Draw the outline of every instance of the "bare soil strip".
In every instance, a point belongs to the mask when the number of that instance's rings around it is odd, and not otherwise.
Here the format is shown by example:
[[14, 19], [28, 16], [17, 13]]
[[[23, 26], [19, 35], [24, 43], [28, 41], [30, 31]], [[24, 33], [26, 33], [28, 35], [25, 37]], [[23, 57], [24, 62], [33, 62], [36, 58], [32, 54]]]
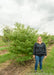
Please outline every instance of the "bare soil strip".
[[8, 50], [2, 50], [1, 52], [0, 50], [0, 55], [3, 55], [8, 53]]

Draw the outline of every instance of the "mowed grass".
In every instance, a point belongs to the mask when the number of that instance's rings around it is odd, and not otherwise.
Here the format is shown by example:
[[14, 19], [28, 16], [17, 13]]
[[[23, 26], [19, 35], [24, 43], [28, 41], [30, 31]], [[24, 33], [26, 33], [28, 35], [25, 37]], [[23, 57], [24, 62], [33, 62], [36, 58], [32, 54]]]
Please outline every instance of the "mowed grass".
[[51, 51], [47, 57], [48, 58], [44, 59], [43, 64], [42, 68], [43, 66], [43, 72], [40, 71], [39, 64], [38, 66], [37, 73], [35, 74], [34, 69], [32, 69], [33, 75], [50, 75], [54, 75], [54, 46]]
[[[8, 54], [0, 55], [0, 63], [3, 63], [7, 61], [8, 60], [12, 59], [12, 57], [11, 53], [6, 53]], [[8, 50], [8, 43], [3, 42], [2, 38], [0, 36], [0, 51], [4, 50]]]
[[53, 47], [50, 53], [44, 61], [43, 66], [44, 71], [50, 73], [54, 73], [54, 47]]
[[0, 55], [0, 63], [3, 63], [7, 61], [8, 60], [12, 59], [13, 57], [11, 53], [7, 53], [9, 54]]
[[7, 50], [9, 48], [7, 47], [0, 47], [0, 51], [3, 50]]

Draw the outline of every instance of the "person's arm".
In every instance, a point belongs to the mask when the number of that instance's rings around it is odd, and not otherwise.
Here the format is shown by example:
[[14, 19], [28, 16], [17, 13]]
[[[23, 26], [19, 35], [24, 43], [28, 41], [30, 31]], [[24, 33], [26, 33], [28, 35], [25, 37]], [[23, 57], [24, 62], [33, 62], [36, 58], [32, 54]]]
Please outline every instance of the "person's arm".
[[36, 48], [36, 44], [35, 42], [33, 49], [33, 58], [35, 58], [35, 52]]
[[35, 55], [36, 45], [36, 44], [35, 42], [33, 49], [33, 55]]
[[47, 55], [46, 45], [44, 43], [45, 54], [45, 58]]

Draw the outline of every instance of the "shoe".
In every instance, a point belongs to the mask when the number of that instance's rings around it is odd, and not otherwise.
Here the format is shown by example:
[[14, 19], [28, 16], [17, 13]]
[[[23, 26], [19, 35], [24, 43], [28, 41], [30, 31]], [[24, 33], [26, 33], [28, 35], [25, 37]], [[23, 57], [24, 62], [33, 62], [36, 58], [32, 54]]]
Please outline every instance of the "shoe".
[[43, 72], [43, 69], [41, 69], [41, 72]]
[[34, 71], [37, 72], [37, 70]]

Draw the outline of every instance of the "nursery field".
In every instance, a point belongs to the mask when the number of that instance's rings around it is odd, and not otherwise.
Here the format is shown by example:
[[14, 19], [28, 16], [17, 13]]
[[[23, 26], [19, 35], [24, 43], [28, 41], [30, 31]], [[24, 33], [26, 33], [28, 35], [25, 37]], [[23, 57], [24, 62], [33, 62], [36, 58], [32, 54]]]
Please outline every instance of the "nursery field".
[[[0, 73], [1, 73], [0, 75], [3, 73], [3, 70], [5, 74], [9, 75], [8, 74], [13, 74], [13, 73], [16, 74], [16, 75], [19, 74], [19, 75], [22, 75], [22, 74], [25, 75], [27, 74], [30, 75], [32, 74], [35, 75], [35, 72], [34, 72], [34, 64], [35, 64], [35, 61], [34, 60], [31, 62], [31, 65], [30, 62], [27, 63], [28, 65], [27, 66], [21, 66], [21, 71], [19, 70], [20, 68], [19, 64], [18, 67], [15, 66], [13, 66], [13, 64], [12, 64], [12, 67], [10, 67], [11, 66], [10, 64], [10, 61], [12, 59], [12, 54], [10, 52], [8, 52], [8, 44], [7, 43], [5, 43], [0, 39], [1, 44], [0, 44], [0, 70], [2, 71]], [[47, 58], [43, 60], [43, 70], [45, 71], [42, 73], [40, 72], [40, 70], [39, 70], [39, 66], [38, 66], [38, 72], [37, 72], [37, 75], [41, 74], [42, 75], [45, 74], [45, 75], [50, 75], [51, 74], [51, 75], [54, 75], [54, 44], [53, 44], [47, 48], [50, 48], [48, 49], [48, 55], [47, 55]], [[9, 73], [9, 71], [8, 71], [10, 69], [11, 72]], [[13, 71], [11, 71], [11, 69], [13, 69]], [[5, 69], [8, 69], [7, 71]], [[28, 67], [26, 68], [26, 67]], [[22, 68], [24, 68], [22, 69]], [[30, 65], [29, 65], [30, 64]], [[9, 66], [8, 65], [9, 65]], [[16, 70], [15, 69], [16, 69]], [[15, 70], [15, 71], [14, 70]], [[14, 71], [14, 72], [13, 71]], [[8, 74], [7, 73], [8, 73]]]
[[[45, 32], [42, 34], [38, 34], [38, 30], [33, 29], [35, 28], [30, 28], [30, 27], [29, 25], [26, 29], [23, 24], [16, 23], [15, 26], [15, 27], [16, 28], [12, 29], [8, 27], [5, 27], [3, 31], [4, 35], [2, 36], [0, 36], [0, 75], [24, 75], [28, 74], [26, 75], [32, 75], [30, 74], [35, 72], [34, 71], [35, 59], [33, 57], [33, 50], [35, 42], [37, 42], [38, 35], [39, 36], [43, 37], [42, 38], [42, 40], [46, 45], [47, 52], [47, 56], [48, 57], [44, 58], [43, 63], [43, 70], [45, 71], [41, 74], [41, 73], [38, 66], [38, 70], [37, 75], [43, 75], [43, 74], [44, 73], [44, 75], [49, 75], [51, 75], [49, 74], [54, 75], [54, 35], [50, 35], [49, 33], [49, 35]], [[34, 73], [33, 75], [35, 75]]]

